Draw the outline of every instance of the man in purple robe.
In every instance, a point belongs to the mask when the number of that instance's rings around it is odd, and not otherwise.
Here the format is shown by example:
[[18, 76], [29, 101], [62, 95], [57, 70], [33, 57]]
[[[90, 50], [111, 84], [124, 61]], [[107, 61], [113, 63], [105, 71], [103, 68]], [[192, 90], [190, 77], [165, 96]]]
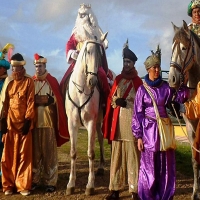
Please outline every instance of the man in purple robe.
[[[137, 138], [138, 142], [138, 148], [141, 153], [138, 186], [138, 194], [141, 200], [169, 200], [173, 199], [174, 194], [175, 190], [175, 176], [176, 172], [175, 167], [175, 151], [172, 149], [165, 151], [160, 151], [160, 138], [157, 125], [156, 116], [152, 100], [145, 88], [143, 85], [138, 88], [135, 99], [134, 104], [134, 109], [132, 121], [132, 129], [133, 135]], [[160, 67], [160, 49], [158, 49], [156, 53], [152, 52], [152, 55], [147, 58], [144, 64], [146, 69], [148, 73], [145, 77], [145, 82], [148, 86], [150, 90], [153, 95], [159, 111], [160, 117], [168, 117], [167, 113], [166, 108], [171, 102], [174, 91], [171, 89], [166, 81], [163, 81], [160, 75], [161, 68]], [[189, 94], [189, 90], [186, 88], [181, 88], [178, 94], [174, 99], [179, 102], [184, 102], [188, 98]]]

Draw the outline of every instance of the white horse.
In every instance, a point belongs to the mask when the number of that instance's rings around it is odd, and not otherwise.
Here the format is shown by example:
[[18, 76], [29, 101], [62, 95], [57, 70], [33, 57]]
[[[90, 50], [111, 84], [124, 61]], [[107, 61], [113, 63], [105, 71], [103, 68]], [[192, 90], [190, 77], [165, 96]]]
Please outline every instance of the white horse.
[[[100, 43], [93, 40], [85, 41], [82, 47], [78, 57], [69, 81], [69, 85], [68, 90], [66, 94], [66, 113], [68, 117], [68, 127], [70, 136], [71, 148], [70, 152], [71, 160], [71, 167], [69, 179], [67, 186], [66, 194], [68, 195], [73, 194], [75, 189], [76, 173], [77, 141], [77, 137], [78, 131], [80, 126], [84, 126], [88, 132], [88, 148], [87, 152], [89, 161], [89, 173], [87, 186], [85, 191], [86, 195], [90, 195], [94, 193], [94, 183], [95, 179], [94, 168], [94, 162], [95, 154], [94, 150], [95, 146], [96, 128], [99, 128], [98, 133], [102, 130], [98, 127], [101, 126], [97, 122], [99, 111], [99, 104], [100, 94], [97, 87], [97, 76], [98, 68], [101, 64], [101, 50], [102, 46], [101, 44], [107, 36], [107, 32], [101, 39]], [[101, 133], [101, 136], [98, 136], [101, 141], [101, 144], [103, 144], [103, 137]], [[103, 160], [99, 162], [104, 162], [104, 156], [102, 155], [100, 159]], [[103, 152], [103, 146], [99, 145], [102, 152]]]
[[[175, 33], [173, 40], [172, 50], [172, 54], [171, 58], [169, 76], [169, 85], [174, 88], [178, 89], [185, 80], [183, 79], [188, 78], [188, 85], [191, 89], [191, 94], [196, 88], [197, 84], [200, 80], [200, 40], [196, 34], [189, 30], [187, 25], [185, 21], [183, 21], [183, 27], [179, 28], [173, 24]], [[199, 176], [199, 166], [195, 159], [194, 160], [193, 152], [192, 150], [192, 161], [194, 177], [193, 193], [190, 199], [199, 199], [198, 191], [199, 189], [199, 182], [198, 184]], [[185, 115], [183, 117], [186, 123], [186, 128], [190, 142], [192, 145], [195, 138], [195, 133], [197, 126], [199, 120], [188, 120]]]

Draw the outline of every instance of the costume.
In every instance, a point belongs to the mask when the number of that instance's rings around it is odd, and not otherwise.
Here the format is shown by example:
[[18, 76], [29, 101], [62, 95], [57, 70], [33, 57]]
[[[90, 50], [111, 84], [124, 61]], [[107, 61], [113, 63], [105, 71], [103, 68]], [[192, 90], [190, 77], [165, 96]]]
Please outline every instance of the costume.
[[[83, 4], [82, 4], [79, 9], [75, 27], [74, 28], [72, 32], [72, 34], [66, 45], [66, 53], [67, 61], [70, 65], [62, 79], [60, 83], [62, 94], [65, 95], [68, 81], [69, 77], [73, 70], [79, 52], [85, 40], [95, 40], [95, 36], [99, 42], [100, 38], [103, 34], [99, 26], [98, 25], [96, 18], [93, 12], [92, 11], [90, 6]], [[110, 90], [110, 89], [107, 78], [108, 70], [108, 66], [104, 47], [107, 45], [102, 45], [101, 44], [102, 62], [102, 66], [98, 66], [101, 67], [105, 70], [104, 71], [98, 70], [98, 77], [101, 96], [103, 103], [106, 104], [107, 98], [109, 94]], [[85, 17], [80, 17], [80, 15], [85, 15]], [[104, 43], [105, 44], [105, 40]]]
[[[195, 93], [194, 93], [192, 98], [188, 101], [184, 103], [185, 111], [185, 115], [186, 115], [188, 119], [193, 120], [199, 119], [200, 117], [200, 85], [200, 81], [197, 85], [197, 89]], [[200, 147], [200, 123], [199, 121], [196, 129], [194, 142], [193, 144], [196, 149], [199, 149]], [[195, 150], [193, 150], [194, 159], [200, 164], [200, 154]]]
[[[139, 151], [138, 151], [135, 139], [132, 134], [131, 127], [130, 127], [133, 110], [133, 103], [137, 89], [142, 84], [142, 80], [137, 76], [137, 72], [134, 67], [129, 71], [130, 77], [123, 69], [121, 74], [117, 76], [115, 80], [108, 98], [106, 114], [104, 118], [102, 130], [104, 135], [104, 138], [108, 139], [109, 142], [112, 141], [112, 150], [110, 172], [110, 176], [109, 191], [118, 191], [124, 188], [125, 184], [126, 170], [128, 175], [129, 192], [137, 194], [137, 185], [139, 165]], [[119, 98], [126, 103], [122, 107], [118, 105]], [[132, 61], [134, 64], [137, 59], [136, 55]], [[126, 59], [130, 59], [130, 56], [125, 56]], [[126, 52], [127, 51], [132, 51], [127, 48]], [[106, 199], [112, 199], [111, 196]]]
[[[4, 68], [5, 71], [1, 71], [3, 70], [1, 69], [0, 76], [0, 92], [1, 92], [4, 82], [8, 75], [7, 74], [7, 70], [11, 69], [10, 68], [10, 63], [6, 60], [5, 59], [6, 54], [8, 54], [8, 60], [10, 60], [11, 52], [14, 47], [12, 44], [9, 43], [7, 44], [1, 49], [0, 54], [0, 68], [3, 68]], [[2, 137], [2, 133], [0, 130], [0, 158], [1, 160], [4, 144], [3, 146]], [[0, 129], [1, 131], [1, 126]], [[1, 175], [1, 171], [0, 173]]]
[[33, 127], [34, 109], [34, 84], [32, 78], [26, 74], [23, 66], [26, 63], [21, 55], [17, 53], [11, 57], [11, 64], [13, 67], [17, 66], [21, 67], [20, 71], [13, 71], [11, 77], [6, 78], [1, 94], [1, 98], [4, 103], [2, 114], [3, 118], [2, 129], [2, 133], [6, 135], [3, 136], [4, 148], [2, 158], [2, 179], [3, 191], [7, 195], [12, 193], [14, 188], [23, 195], [28, 195], [31, 188], [32, 174], [32, 135], [31, 131]]
[[[144, 146], [141, 152], [140, 166], [138, 184], [138, 192], [140, 199], [145, 200], [168, 200], [173, 198], [175, 190], [175, 176], [176, 172], [175, 167], [175, 150], [160, 151], [160, 138], [157, 125], [156, 116], [152, 100], [148, 93], [143, 85], [139, 87], [135, 97], [134, 106], [134, 112], [132, 120], [132, 127], [133, 135], [138, 139], [142, 139], [143, 145]], [[166, 110], [166, 106], [171, 102], [174, 92], [169, 86], [167, 82], [163, 81], [160, 76], [155, 80], [153, 81], [149, 79], [149, 73], [145, 77], [145, 81], [148, 86], [153, 94], [156, 103], [158, 108], [159, 113], [161, 117], [168, 117]], [[160, 67], [160, 61], [158, 64], [159, 56], [154, 54], [148, 58], [145, 62], [145, 66], [147, 70], [148, 70], [157, 63]], [[185, 89], [181, 89], [175, 99], [176, 101], [183, 102], [188, 98], [189, 94], [189, 90]]]
[[[36, 54], [35, 59], [35, 66], [43, 64], [44, 66], [44, 74], [40, 75], [36, 73], [33, 78], [35, 87], [35, 100], [36, 98], [35, 107], [36, 113], [34, 125], [33, 136], [33, 184], [39, 184], [41, 179], [45, 185], [55, 187], [57, 183], [58, 173], [57, 147], [60, 146], [69, 140], [69, 136], [67, 124], [67, 118], [65, 113], [63, 100], [57, 80], [47, 72], [46, 67], [46, 58], [44, 58]], [[40, 98], [46, 98], [46, 103]]]
[[198, 0], [193, 0], [195, 1], [191, 1], [188, 6], [188, 12], [187, 12], [190, 17], [192, 17], [192, 22], [188, 24], [188, 28], [198, 35], [199, 38], [200, 36], [200, 20], [197, 14], [197, 17], [195, 13], [193, 17], [192, 10], [196, 8], [200, 8], [200, 1]]

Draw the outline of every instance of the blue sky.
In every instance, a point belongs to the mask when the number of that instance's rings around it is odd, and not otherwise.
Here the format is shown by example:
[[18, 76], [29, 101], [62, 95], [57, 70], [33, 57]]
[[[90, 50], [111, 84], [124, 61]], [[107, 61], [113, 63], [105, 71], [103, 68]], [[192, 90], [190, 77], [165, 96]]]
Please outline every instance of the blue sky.
[[190, 1], [176, 0], [103, 0], [99, 1], [95, 0], [88, 0], [84, 2], [80, 0], [8, 0], [1, 3], [0, 22], [1, 26], [0, 37], [0, 43], [2, 47], [7, 43], [11, 43], [15, 45], [14, 53], [18, 52], [22, 54], [27, 63], [25, 66], [28, 74], [33, 75], [35, 71], [33, 63], [33, 54], [37, 53], [47, 58], [47, 70], [60, 81], [68, 66], [65, 53], [65, 45], [69, 38], [77, 16], [78, 9], [81, 3], [91, 4], [92, 9], [96, 16], [103, 31], [108, 33], [109, 46], [106, 52], [109, 67], [117, 74], [121, 73], [122, 65], [122, 48], [128, 37], [129, 43], [129, 48], [137, 54], [138, 60], [135, 65], [138, 71], [140, 76], [144, 76], [146, 72], [143, 64], [147, 56], [150, 56], [150, 50], [155, 50], [159, 43], [162, 51], [162, 69], [165, 70], [169, 69], [171, 53], [171, 47], [173, 35], [173, 30], [171, 22], [178, 26], [182, 26], [182, 19], [188, 23], [192, 20], [187, 15], [187, 7]]

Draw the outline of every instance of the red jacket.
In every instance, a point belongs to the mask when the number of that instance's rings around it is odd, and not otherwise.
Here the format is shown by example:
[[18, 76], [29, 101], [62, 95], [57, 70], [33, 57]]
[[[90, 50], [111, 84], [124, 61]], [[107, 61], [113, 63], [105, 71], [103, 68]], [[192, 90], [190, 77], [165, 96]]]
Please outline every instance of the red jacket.
[[[55, 130], [57, 142], [57, 145], [58, 147], [65, 143], [65, 142], [69, 141], [68, 123], [66, 114], [65, 110], [64, 103], [61, 93], [59, 85], [55, 77], [52, 76], [48, 73], [46, 77], [46, 79], [52, 90], [56, 98], [56, 102], [58, 118], [58, 123], [57, 130]], [[33, 76], [33, 79], [35, 80], [38, 78], [35, 76]]]
[[[121, 74], [117, 76], [115, 80], [108, 98], [107, 105], [106, 114], [103, 121], [102, 131], [104, 136], [104, 138], [108, 139], [108, 140], [110, 144], [110, 141], [114, 140], [116, 132], [117, 122], [118, 124], [118, 119], [120, 108], [118, 105], [117, 108], [114, 109], [111, 105], [111, 103], [112, 97], [115, 92], [118, 85], [122, 78], [123, 78]], [[134, 86], [136, 92], [138, 88], [138, 87], [143, 84], [142, 80], [137, 76], [136, 77], [132, 79]], [[128, 96], [128, 92], [129, 94], [131, 88], [127, 88], [127, 89], [123, 97], [124, 98], [126, 98]], [[131, 123], [130, 126], [131, 128]]]

